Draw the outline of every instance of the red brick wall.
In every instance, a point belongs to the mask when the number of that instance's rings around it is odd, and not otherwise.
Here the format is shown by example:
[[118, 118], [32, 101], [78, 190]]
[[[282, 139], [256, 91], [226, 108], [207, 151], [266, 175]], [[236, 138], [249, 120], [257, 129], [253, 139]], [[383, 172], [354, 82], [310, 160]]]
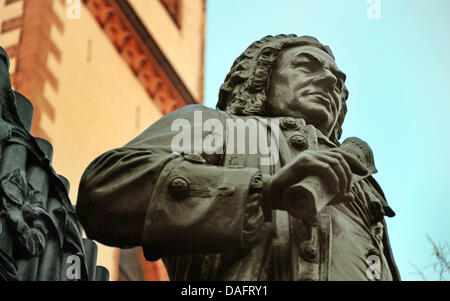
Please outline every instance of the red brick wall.
[[47, 82], [56, 90], [58, 89], [58, 80], [50, 71], [47, 67], [47, 58], [51, 52], [59, 62], [61, 59], [61, 53], [50, 38], [50, 30], [51, 26], [55, 26], [62, 34], [64, 30], [61, 20], [57, 17], [52, 8], [52, 4], [53, 0], [10, 0], [9, 2], [24, 1], [23, 16], [2, 22], [2, 32], [16, 28], [21, 27], [20, 40], [19, 44], [5, 50], [10, 57], [16, 57], [17, 64], [15, 72], [12, 76], [12, 81], [15, 89], [23, 94], [32, 101], [34, 108], [33, 122], [31, 132], [33, 136], [42, 137], [51, 142], [51, 139], [42, 129], [40, 125], [42, 114], [47, 114], [52, 121], [55, 115], [55, 111], [44, 95], [44, 87]]

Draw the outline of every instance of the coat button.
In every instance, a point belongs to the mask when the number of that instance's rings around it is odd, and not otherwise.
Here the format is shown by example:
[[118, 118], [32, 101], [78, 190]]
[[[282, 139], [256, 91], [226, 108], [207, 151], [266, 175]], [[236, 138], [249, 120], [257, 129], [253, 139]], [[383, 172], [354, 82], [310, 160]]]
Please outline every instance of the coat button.
[[301, 243], [300, 250], [300, 254], [304, 260], [313, 263], [317, 261], [318, 254], [317, 250], [312, 244], [310, 241], [305, 241]]
[[309, 144], [307, 138], [302, 135], [293, 135], [290, 139], [290, 144], [291, 142], [292, 146], [299, 150], [304, 150], [308, 148]]
[[282, 119], [280, 125], [283, 130], [295, 130], [299, 128], [300, 127], [300, 123], [299, 121], [295, 119], [290, 117], [287, 117]]
[[188, 180], [182, 177], [175, 177], [170, 181], [169, 186], [169, 191], [172, 196], [176, 199], [180, 200], [185, 198], [189, 195], [190, 191], [190, 186]]

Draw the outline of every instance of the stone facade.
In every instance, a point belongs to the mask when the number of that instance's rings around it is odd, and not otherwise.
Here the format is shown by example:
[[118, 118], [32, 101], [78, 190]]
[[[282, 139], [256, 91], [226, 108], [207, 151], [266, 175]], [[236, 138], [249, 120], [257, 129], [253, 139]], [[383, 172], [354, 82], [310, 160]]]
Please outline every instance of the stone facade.
[[[13, 88], [31, 100], [34, 110], [31, 134], [51, 142], [55, 151], [53, 158], [53, 168], [66, 176], [72, 186], [69, 197], [74, 203], [78, 190], [78, 183], [83, 171], [92, 160], [106, 149], [119, 147], [164, 115], [184, 105], [203, 102], [203, 78], [205, 11], [205, 0], [169, 1], [84, 0], [67, 2], [63, 0], [0, 0], [0, 45], [7, 51], [11, 62], [10, 71]], [[119, 254], [119, 250], [99, 244], [97, 261], [111, 272], [111, 279], [119, 279], [118, 260], [128, 255]], [[130, 253], [132, 257], [137, 255], [145, 275], [144, 279], [167, 279], [162, 263], [146, 263], [139, 251]], [[77, 3], [81, 4], [79, 18], [69, 18], [69, 9]]]

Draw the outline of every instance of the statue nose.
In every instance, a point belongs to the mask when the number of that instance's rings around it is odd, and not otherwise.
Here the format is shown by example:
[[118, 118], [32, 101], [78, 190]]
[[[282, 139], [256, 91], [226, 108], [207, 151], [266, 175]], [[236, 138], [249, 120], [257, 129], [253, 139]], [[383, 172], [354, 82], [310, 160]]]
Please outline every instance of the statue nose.
[[335, 86], [337, 82], [337, 78], [336, 77], [330, 70], [326, 69], [318, 76], [318, 77], [315, 82], [316, 82], [317, 85], [325, 89], [326, 90], [332, 90], [334, 86]]

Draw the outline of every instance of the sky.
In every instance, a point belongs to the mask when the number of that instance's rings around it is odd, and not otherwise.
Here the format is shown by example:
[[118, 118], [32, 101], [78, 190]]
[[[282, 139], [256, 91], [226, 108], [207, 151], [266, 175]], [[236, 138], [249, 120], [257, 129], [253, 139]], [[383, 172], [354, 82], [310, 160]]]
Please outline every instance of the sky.
[[438, 280], [438, 276], [430, 265], [436, 261], [432, 256], [432, 247], [426, 236], [441, 244], [450, 243], [450, 173], [450, 161], [447, 157], [450, 147], [449, 131], [450, 125], [450, 1], [444, 0], [238, 0], [207, 0], [207, 21], [205, 91], [205, 105], [215, 108], [219, 89], [234, 60], [253, 42], [267, 35], [286, 34], [309, 35], [330, 46], [335, 56], [338, 67], [346, 73], [349, 92], [348, 111], [344, 125], [342, 138], [356, 136], [368, 142], [374, 153], [378, 173], [374, 176], [383, 189], [389, 203], [397, 215], [393, 218], [387, 218], [388, 229], [394, 256], [403, 280], [423, 280], [414, 267], [418, 267], [428, 280]]

